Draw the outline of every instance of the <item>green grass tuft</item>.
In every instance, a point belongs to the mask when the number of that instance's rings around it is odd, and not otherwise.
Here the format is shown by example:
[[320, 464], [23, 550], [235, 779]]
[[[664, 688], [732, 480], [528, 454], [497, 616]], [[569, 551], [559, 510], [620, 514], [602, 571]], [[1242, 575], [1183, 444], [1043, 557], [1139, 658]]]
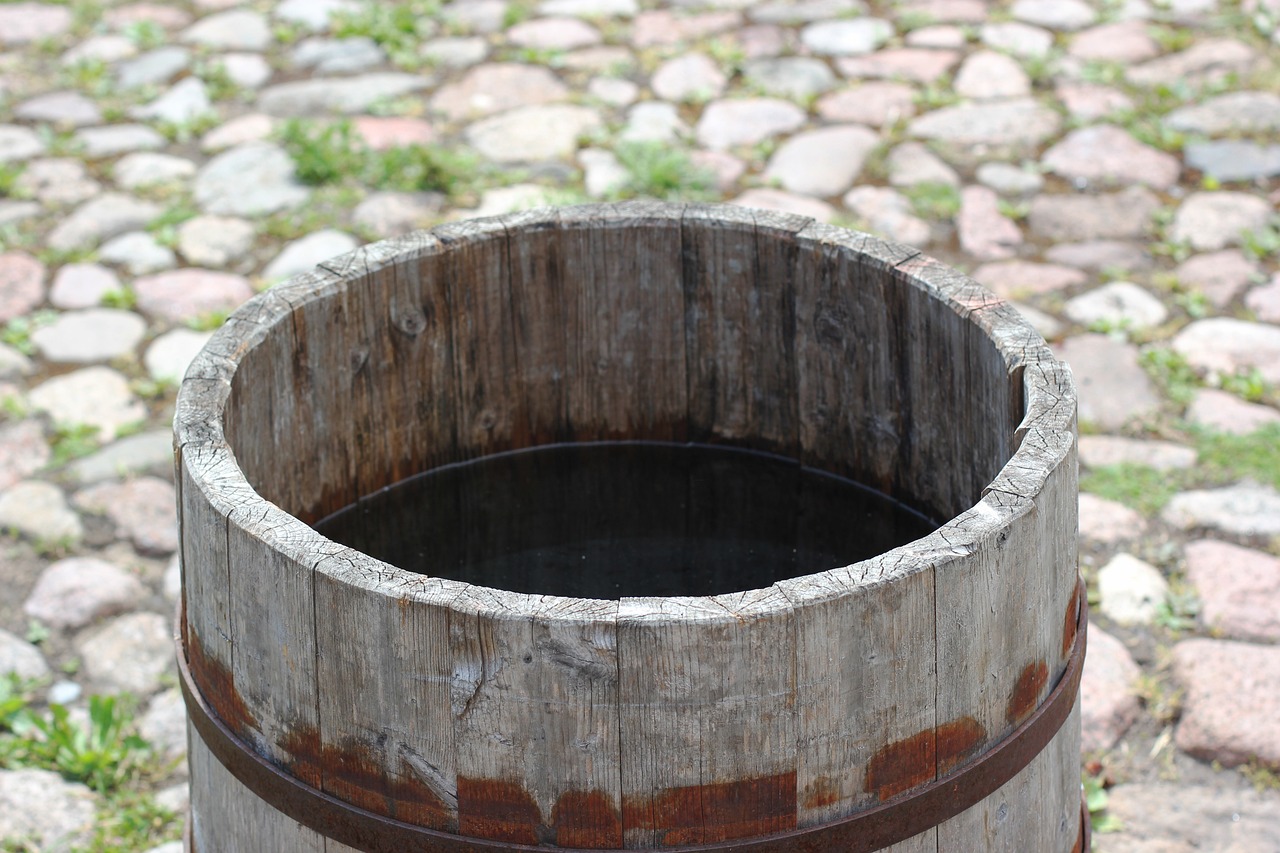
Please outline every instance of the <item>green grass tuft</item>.
[[295, 161], [297, 177], [305, 183], [318, 186], [354, 181], [374, 188], [405, 191], [434, 191], [453, 196], [471, 190], [479, 172], [479, 161], [471, 154], [443, 146], [415, 144], [375, 152], [361, 141], [349, 119], [327, 124], [295, 119], [286, 123], [281, 132], [282, 145]]
[[715, 176], [708, 170], [696, 167], [686, 152], [659, 142], [646, 141], [642, 142], [624, 142], [618, 145], [615, 152], [619, 162], [628, 173], [628, 180], [616, 193], [617, 198], [649, 197], [664, 200], [710, 200], [714, 195]]

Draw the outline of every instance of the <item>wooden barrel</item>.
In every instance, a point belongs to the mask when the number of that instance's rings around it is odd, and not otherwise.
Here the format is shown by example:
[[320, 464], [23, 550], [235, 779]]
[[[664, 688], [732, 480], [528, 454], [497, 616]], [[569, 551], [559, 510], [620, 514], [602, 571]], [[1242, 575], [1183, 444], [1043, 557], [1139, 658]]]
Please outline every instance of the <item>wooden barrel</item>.
[[[191, 714], [191, 845], [198, 851], [490, 850], [529, 847], [605, 849], [988, 851], [1067, 853], [1081, 846], [1078, 682], [1083, 637], [1076, 569], [1077, 500], [1074, 393], [1069, 374], [1015, 311], [972, 281], [913, 249], [798, 217], [729, 207], [632, 204], [547, 210], [448, 225], [359, 249], [260, 295], [235, 312], [188, 371], [175, 418], [183, 572], [179, 650]], [[711, 597], [578, 599], [510, 592], [401, 570], [318, 535], [309, 524], [389, 484], [448, 463], [536, 445], [609, 439], [699, 442], [765, 450], [869, 485], [938, 519], [950, 519], [932, 534], [860, 563]]]

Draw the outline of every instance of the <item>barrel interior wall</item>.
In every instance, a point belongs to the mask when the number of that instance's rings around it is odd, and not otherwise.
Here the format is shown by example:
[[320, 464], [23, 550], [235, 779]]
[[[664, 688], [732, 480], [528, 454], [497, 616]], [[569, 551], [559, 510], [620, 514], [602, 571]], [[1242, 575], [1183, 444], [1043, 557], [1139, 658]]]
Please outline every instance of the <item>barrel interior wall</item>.
[[310, 523], [374, 491], [438, 465], [492, 453], [556, 442], [618, 439], [720, 442], [780, 453], [875, 487], [941, 521], [971, 506], [1012, 452], [1012, 440], [1017, 380], [999, 349], [971, 320], [938, 296], [938, 289], [894, 268], [896, 248], [803, 231], [804, 220], [755, 214], [730, 223], [687, 214], [640, 230], [560, 221], [551, 214], [541, 227], [516, 230], [479, 223], [455, 223], [435, 242], [302, 302], [243, 358], [234, 376], [225, 429], [249, 481], [263, 496]]

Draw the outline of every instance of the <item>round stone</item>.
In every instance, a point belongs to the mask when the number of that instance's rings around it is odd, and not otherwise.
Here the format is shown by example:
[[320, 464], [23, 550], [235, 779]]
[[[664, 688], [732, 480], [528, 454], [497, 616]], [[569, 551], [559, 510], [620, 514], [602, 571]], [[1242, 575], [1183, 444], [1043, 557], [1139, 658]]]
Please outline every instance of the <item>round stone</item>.
[[742, 72], [746, 81], [768, 95], [799, 100], [812, 97], [828, 90], [835, 84], [835, 77], [826, 64], [817, 59], [809, 57], [778, 57], [752, 60], [744, 65]]
[[158, 241], [154, 235], [139, 230], [120, 235], [104, 243], [99, 249], [97, 255], [100, 260], [121, 266], [131, 275], [141, 275], [173, 268], [177, 263], [176, 255], [172, 250]]
[[160, 689], [162, 676], [170, 667], [173, 651], [169, 620], [159, 614], [144, 612], [120, 616], [83, 636], [77, 644], [77, 650], [83, 662], [85, 672], [94, 684], [109, 692], [128, 692], [140, 697], [148, 696]]
[[248, 216], [260, 216], [300, 206], [310, 197], [310, 190], [298, 183], [294, 176], [294, 162], [284, 150], [273, 144], [262, 142], [249, 142], [219, 154], [207, 163], [196, 176], [193, 189], [196, 202], [206, 213]]
[[1156, 189], [1167, 189], [1177, 182], [1181, 167], [1176, 157], [1139, 142], [1119, 127], [1101, 125], [1074, 130], [1044, 154], [1042, 162], [1047, 170], [1072, 181], [1110, 185], [1141, 183]]
[[1280, 384], [1280, 326], [1222, 317], [1194, 321], [1177, 334], [1172, 341], [1173, 349], [1185, 357], [1191, 365], [1205, 371], [1222, 375], [1258, 370], [1266, 381]]
[[928, 223], [914, 215], [910, 202], [902, 195], [893, 189], [870, 186], [858, 186], [846, 193], [842, 200], [843, 205], [854, 214], [863, 229], [891, 240], [913, 246], [925, 245], [931, 238], [931, 229]]
[[386, 61], [386, 55], [373, 39], [366, 37], [336, 39], [316, 38], [304, 40], [295, 47], [290, 57], [293, 64], [302, 68], [311, 68], [318, 74], [341, 74], [366, 70]]
[[183, 378], [191, 362], [212, 336], [212, 332], [201, 332], [180, 328], [171, 330], [157, 337], [148, 347], [144, 356], [143, 362], [149, 376], [156, 381], [178, 384]]
[[0, 677], [11, 675], [23, 680], [32, 680], [42, 678], [49, 674], [49, 667], [37, 647], [13, 634], [0, 629]]
[[42, 427], [37, 419], [25, 419], [0, 426], [0, 491], [7, 488], [39, 470], [48, 462], [50, 452], [44, 438]]
[[112, 616], [132, 608], [146, 596], [145, 590], [136, 577], [111, 563], [91, 557], [78, 557], [58, 561], [49, 566], [41, 575], [24, 605], [26, 615], [52, 627], [75, 630], [105, 617]]
[[113, 436], [118, 429], [135, 424], [146, 417], [146, 408], [133, 395], [125, 378], [116, 371], [100, 366], [93, 366], [50, 378], [34, 388], [28, 395], [28, 401], [36, 410], [47, 413], [52, 423], [60, 425], [74, 425], [85, 424], [98, 427], [108, 437]]
[[379, 238], [401, 236], [417, 229], [428, 227], [440, 212], [445, 202], [443, 195], [436, 193], [411, 193], [387, 191], [372, 194], [361, 202], [352, 213], [352, 222], [364, 233], [371, 233]]
[[1219, 135], [1229, 133], [1275, 133], [1280, 131], [1280, 95], [1269, 92], [1243, 91], [1219, 95], [1196, 105], [1181, 108], [1170, 113], [1163, 121], [1166, 125], [1176, 130], [1206, 135]]
[[1047, 56], [1055, 38], [1052, 33], [1046, 29], [1015, 21], [984, 24], [979, 32], [983, 45], [1020, 57], [1037, 59]]
[[[72, 10], [65, 6], [33, 2], [19, 2], [0, 6], [0, 46], [21, 45], [62, 36], [73, 24]], [[0, 838], [10, 837], [0, 832]]]
[[82, 129], [76, 133], [74, 140], [80, 152], [89, 159], [100, 159], [136, 151], [161, 149], [167, 144], [165, 138], [151, 128], [141, 124], [128, 124]]
[[142, 473], [169, 473], [173, 466], [172, 430], [161, 429], [139, 433], [122, 438], [94, 453], [73, 462], [68, 472], [73, 480], [81, 484], [89, 484], [131, 476]]
[[1245, 482], [1224, 488], [1183, 492], [1173, 497], [1161, 514], [1166, 523], [1183, 530], [1207, 529], [1247, 538], [1280, 535], [1280, 494], [1272, 487]]
[[809, 217], [821, 222], [830, 222], [835, 216], [835, 209], [830, 205], [820, 200], [770, 188], [756, 188], [748, 190], [729, 202], [741, 206]]
[[45, 122], [70, 127], [98, 124], [102, 122], [102, 115], [97, 105], [85, 96], [77, 92], [66, 91], [50, 93], [26, 100], [14, 108], [14, 116], [30, 122]]
[[1152, 265], [1152, 259], [1141, 246], [1131, 242], [1114, 240], [1089, 240], [1080, 242], [1056, 244], [1045, 252], [1045, 259], [1054, 263], [1099, 272], [1111, 270], [1129, 271], [1145, 269]]
[[245, 9], [234, 9], [205, 17], [184, 31], [181, 36], [183, 42], [219, 49], [248, 50], [261, 51], [273, 41], [270, 28], [265, 18], [256, 12]]
[[1081, 537], [1086, 543], [1109, 546], [1141, 538], [1146, 533], [1147, 523], [1138, 512], [1122, 504], [1083, 492], [1079, 495], [1079, 526]]
[[270, 282], [310, 271], [320, 263], [354, 250], [359, 245], [351, 235], [332, 229], [323, 229], [289, 243], [265, 268], [262, 275]]
[[138, 152], [124, 156], [114, 165], [113, 177], [117, 185], [127, 189], [183, 181], [196, 173], [196, 165], [186, 158], [151, 152]]
[[140, 553], [155, 555], [166, 555], [174, 552], [178, 546], [176, 519], [174, 511], [174, 487], [166, 481], [155, 477], [144, 476], [130, 479], [122, 483], [105, 482], [85, 488], [74, 496], [73, 502], [76, 507], [84, 511], [105, 516], [115, 523], [120, 536], [128, 538]]
[[961, 181], [955, 170], [936, 155], [924, 144], [908, 141], [895, 146], [889, 153], [886, 161], [889, 183], [895, 187], [911, 187], [923, 184], [936, 184], [959, 188]]
[[162, 46], [120, 64], [116, 69], [116, 80], [121, 89], [133, 89], [148, 86], [160, 86], [168, 83], [177, 75], [187, 69], [191, 63], [191, 54], [189, 50], [175, 46]]
[[478, 37], [448, 37], [434, 39], [422, 45], [419, 52], [423, 59], [437, 68], [466, 68], [483, 61], [489, 52], [489, 46], [485, 39]]
[[1126, 75], [1130, 82], [1142, 86], [1174, 85], [1180, 82], [1195, 88], [1226, 80], [1232, 74], [1241, 75], [1248, 71], [1258, 57], [1255, 51], [1241, 42], [1231, 39], [1203, 39], [1185, 50], [1159, 57], [1129, 68]]
[[631, 180], [630, 172], [624, 167], [613, 152], [602, 149], [586, 149], [578, 153], [578, 163], [584, 173], [584, 187], [591, 198], [603, 198], [619, 191]]
[[0, 124], [0, 163], [23, 161], [42, 154], [45, 150], [45, 146], [36, 133], [29, 128], [13, 125]]
[[179, 758], [186, 753], [187, 743], [187, 721], [186, 708], [181, 692], [175, 687], [161, 693], [154, 698], [138, 721], [139, 734], [151, 744], [161, 755], [170, 760]]
[[186, 268], [136, 279], [134, 286], [138, 309], [150, 315], [173, 321], [182, 321], [231, 311], [253, 295], [247, 279], [240, 275], [195, 268]]
[[1061, 126], [1060, 115], [1029, 98], [1014, 98], [986, 103], [965, 103], [933, 111], [917, 117], [907, 126], [911, 135], [962, 147], [984, 146], [998, 148], [1030, 148], [1055, 135]]
[[630, 81], [618, 78], [606, 77], [595, 77], [588, 83], [588, 90], [591, 95], [608, 105], [621, 107], [629, 105], [635, 101], [639, 93], [639, 87]]
[[851, 122], [882, 127], [913, 116], [916, 112], [914, 87], [901, 83], [873, 81], [826, 95], [817, 102], [818, 114], [824, 119], [833, 122]]
[[1065, 312], [1072, 321], [1085, 326], [1100, 324], [1134, 330], [1140, 330], [1158, 326], [1168, 318], [1168, 310], [1161, 301], [1139, 286], [1130, 282], [1118, 281], [1107, 284], [1071, 299], [1065, 306]]
[[200, 148], [207, 153], [219, 152], [246, 143], [264, 141], [273, 134], [276, 121], [269, 116], [258, 113], [253, 113], [236, 118], [216, 127], [201, 138]]
[[861, 171], [866, 158], [879, 144], [878, 135], [864, 127], [854, 125], [826, 127], [797, 134], [781, 145], [770, 159], [764, 178], [776, 181], [789, 192], [822, 197], [842, 194], [849, 189]]
[[357, 134], [367, 147], [378, 151], [414, 145], [428, 145], [436, 140], [435, 130], [429, 123], [420, 119], [392, 116], [387, 117], [363, 116], [355, 119], [353, 123]]
[[1022, 21], [1055, 30], [1070, 31], [1082, 29], [1094, 23], [1098, 14], [1082, 0], [1017, 0], [1010, 9], [1014, 17]]
[[837, 59], [836, 64], [840, 73], [849, 78], [876, 78], [906, 81], [924, 85], [935, 83], [960, 61], [962, 55], [959, 51], [916, 48], [891, 48], [860, 56], [844, 57]]
[[131, 109], [129, 113], [133, 118], [163, 122], [174, 125], [183, 126], [194, 122], [212, 112], [212, 105], [204, 83], [197, 77], [186, 77], [151, 102]]
[[1253, 853], [1280, 849], [1280, 805], [1273, 791], [1257, 791], [1243, 784], [1225, 785], [1228, 774], [1215, 774], [1209, 784], [1189, 784], [1185, 777], [1176, 782], [1125, 783], [1109, 788], [1106, 814], [1124, 829], [1107, 844], [1116, 853], [1198, 853], [1203, 850], [1224, 853]]
[[42, 302], [44, 298], [45, 266], [37, 260], [22, 252], [7, 252], [0, 255], [0, 322], [5, 322], [29, 312]]
[[1196, 588], [1201, 602], [1201, 616], [1206, 625], [1232, 638], [1272, 642], [1280, 641], [1280, 559], [1266, 553], [1215, 540], [1202, 539], [1187, 544], [1185, 551], [1187, 577]]
[[51, 324], [35, 331], [30, 338], [43, 357], [53, 362], [72, 363], [90, 363], [104, 361], [132, 352], [145, 335], [146, 323], [141, 317], [129, 311], [101, 308], [64, 312]]
[[715, 150], [724, 150], [738, 146], [753, 145], [777, 135], [794, 131], [805, 123], [805, 112], [787, 101], [768, 98], [749, 98], [711, 102], [704, 110], [696, 130], [698, 141], [706, 147]]
[[457, 82], [442, 86], [431, 100], [431, 109], [451, 121], [482, 117], [521, 107], [536, 106], [566, 100], [570, 91], [549, 69], [539, 66], [514, 63], [492, 63], [479, 66], [471, 70]]
[[1086, 241], [1101, 239], [1115, 240], [1147, 237], [1153, 216], [1161, 207], [1161, 201], [1146, 188], [1135, 186], [1117, 193], [1102, 193], [1095, 195], [1083, 195], [1043, 194], [1032, 200], [1027, 222], [1031, 231], [1047, 240], [1058, 242]]
[[1021, 231], [1015, 223], [1000, 212], [997, 194], [985, 186], [968, 186], [961, 192], [961, 208], [956, 218], [956, 226], [961, 249], [974, 258], [981, 260], [995, 260], [1013, 257], [1023, 241]]
[[1196, 463], [1197, 454], [1194, 448], [1168, 441], [1148, 440], [1106, 435], [1081, 435], [1078, 443], [1081, 464], [1089, 468], [1095, 468], [1119, 465], [1137, 465], [1162, 471], [1188, 469]]
[[227, 53], [222, 56], [220, 61], [227, 78], [233, 85], [250, 90], [259, 88], [271, 78], [273, 71], [269, 63], [261, 55], [254, 53]]
[[723, 91], [727, 82], [727, 77], [712, 60], [703, 54], [691, 53], [668, 60], [655, 71], [650, 81], [651, 87], [656, 95], [665, 100], [677, 102], [686, 101], [704, 101], [719, 96]]
[[1157, 568], [1129, 554], [1121, 553], [1112, 558], [1098, 573], [1098, 586], [1101, 599], [1100, 609], [1104, 615], [1120, 625], [1149, 625], [1157, 618], [1160, 606], [1166, 602], [1169, 586]]
[[817, 54], [836, 56], [849, 56], [870, 53], [885, 43], [893, 35], [893, 26], [886, 20], [875, 18], [855, 18], [849, 19], [817, 22], [806, 27], [801, 31], [801, 40], [805, 47]]
[[989, 162], [979, 166], [975, 175], [979, 182], [1006, 196], [1033, 196], [1042, 189], [1044, 181], [1037, 170], [1019, 167], [1009, 163]]
[[1124, 645], [1114, 636], [1091, 624], [1088, 631], [1089, 650], [1084, 665], [1080, 690], [1082, 739], [1081, 751], [1086, 754], [1111, 749], [1138, 718], [1141, 710], [1134, 684], [1142, 672]]
[[1137, 347], [1106, 335], [1088, 334], [1069, 338], [1056, 347], [1056, 354], [1071, 366], [1079, 395], [1079, 417], [1081, 422], [1093, 424], [1107, 431], [1116, 431], [1132, 421], [1139, 420], [1156, 413], [1160, 401], [1145, 371], [1139, 366]]
[[1271, 424], [1280, 424], [1280, 412], [1265, 405], [1248, 403], [1229, 393], [1214, 389], [1203, 389], [1197, 392], [1186, 412], [1187, 421], [1215, 431], [1237, 435], [1246, 435]]
[[601, 126], [600, 116], [595, 110], [579, 106], [552, 104], [554, 105], [524, 107], [494, 116], [470, 126], [466, 134], [468, 141], [482, 157], [497, 162], [533, 162], [565, 158], [573, 153], [582, 135]]
[[620, 136], [620, 141], [629, 142], [673, 142], [688, 135], [689, 129], [681, 119], [676, 105], [658, 101], [643, 101], [632, 106], [627, 115], [627, 124]]
[[184, 222], [178, 227], [177, 238], [178, 250], [189, 263], [216, 269], [228, 265], [245, 256], [252, 246], [256, 236], [253, 224], [248, 220], [232, 217], [210, 216], [198, 216]]
[[161, 215], [163, 211], [160, 205], [118, 193], [107, 193], [97, 196], [84, 203], [69, 216], [61, 220], [49, 234], [47, 241], [51, 248], [62, 251], [90, 248], [105, 240], [127, 232], [139, 230]]
[[[52, 771], [32, 769], [0, 770], [0, 839], [30, 839], [37, 850], [58, 852], [81, 848], [89, 842], [95, 825], [97, 800], [88, 787], [79, 783], [68, 782]], [[1, 12], [35, 4], [18, 4], [11, 6], [0, 6]], [[4, 17], [0, 15], [0, 33], [4, 32]], [[64, 7], [55, 7], [65, 12]]]
[[97, 264], [87, 263], [71, 263], [61, 267], [55, 277], [49, 293], [49, 302], [56, 307], [63, 309], [80, 309], [98, 306], [107, 294], [121, 291], [121, 282], [114, 272]]
[[1182, 716], [1174, 737], [1179, 748], [1196, 757], [1231, 767], [1255, 760], [1270, 766], [1280, 766], [1280, 695], [1280, 647], [1204, 639], [1192, 639], [1176, 644], [1173, 653], [1173, 675], [1185, 691]]
[[961, 65], [954, 82], [956, 93], [962, 96], [979, 100], [1020, 97], [1030, 94], [1030, 79], [1018, 63], [1007, 55], [991, 51], [979, 51], [970, 55]]
[[77, 543], [83, 535], [83, 528], [78, 516], [68, 508], [62, 491], [50, 483], [32, 480], [18, 483], [0, 494], [0, 528], [10, 528], [37, 542], [46, 543]]
[[90, 177], [83, 163], [67, 158], [49, 158], [29, 162], [15, 184], [15, 189], [24, 194], [35, 198], [47, 205], [75, 205], [95, 196], [101, 191], [101, 185]]
[[540, 50], [551, 50], [568, 51], [601, 43], [604, 39], [596, 28], [577, 18], [552, 18], [548, 17], [526, 21], [508, 29], [506, 35], [509, 42], [517, 46]]
[[1042, 264], [1019, 260], [1010, 260], [984, 264], [973, 272], [974, 278], [999, 296], [1009, 299], [1022, 299], [1032, 296], [1054, 293], [1083, 284], [1088, 278], [1078, 269], [1052, 264]]
[[1196, 251], [1210, 251], [1242, 243], [1244, 233], [1257, 231], [1265, 228], [1272, 214], [1271, 207], [1264, 198], [1241, 192], [1196, 192], [1187, 197], [1179, 207], [1169, 232], [1170, 239], [1187, 244]]

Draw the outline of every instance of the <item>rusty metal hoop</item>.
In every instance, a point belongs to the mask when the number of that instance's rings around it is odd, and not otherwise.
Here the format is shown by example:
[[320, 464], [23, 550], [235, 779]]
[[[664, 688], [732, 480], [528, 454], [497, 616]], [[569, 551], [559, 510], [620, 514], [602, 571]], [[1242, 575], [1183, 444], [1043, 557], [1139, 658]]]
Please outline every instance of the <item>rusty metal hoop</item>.
[[[671, 853], [820, 853], [837, 849], [846, 853], [871, 853], [913, 836], [965, 811], [1012, 779], [1044, 749], [1070, 715], [1078, 693], [1087, 643], [1088, 605], [1082, 578], [1078, 584], [1076, 634], [1067, 666], [1057, 685], [1033, 714], [1000, 743], [971, 762], [911, 794], [895, 797], [873, 808], [828, 823], [754, 839], [664, 848]], [[420, 827], [369, 812], [309, 786], [277, 768], [231, 732], [208, 705], [192, 679], [179, 633], [176, 640], [181, 687], [192, 724], [214, 755], [234, 777], [266, 803], [313, 830], [349, 846], [375, 853], [489, 853], [493, 851], [544, 851], [548, 848], [461, 836]], [[1091, 850], [1091, 826], [1088, 811], [1082, 800], [1081, 831], [1076, 851]], [[187, 849], [195, 852], [189, 839]]]

